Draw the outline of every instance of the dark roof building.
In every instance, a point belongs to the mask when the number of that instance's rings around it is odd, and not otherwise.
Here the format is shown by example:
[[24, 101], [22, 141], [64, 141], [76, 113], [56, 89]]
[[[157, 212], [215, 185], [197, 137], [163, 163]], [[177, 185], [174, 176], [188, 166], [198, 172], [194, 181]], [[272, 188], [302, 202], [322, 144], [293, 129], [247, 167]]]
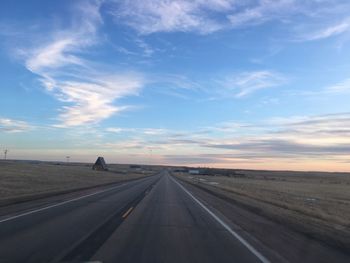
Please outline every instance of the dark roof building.
[[133, 164], [129, 166], [130, 168], [135, 169], [139, 169], [143, 168], [139, 165], [135, 165]]
[[98, 157], [95, 163], [92, 168], [94, 170], [102, 171], [106, 171], [108, 170], [107, 166], [103, 157]]

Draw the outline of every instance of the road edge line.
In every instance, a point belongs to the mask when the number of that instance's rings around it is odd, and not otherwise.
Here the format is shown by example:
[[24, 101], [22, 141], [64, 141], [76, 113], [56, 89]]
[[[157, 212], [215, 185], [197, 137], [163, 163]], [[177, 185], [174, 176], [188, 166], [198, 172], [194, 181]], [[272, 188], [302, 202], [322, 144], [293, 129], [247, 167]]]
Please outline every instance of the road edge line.
[[258, 251], [236, 232], [216, 215], [200, 201], [195, 197], [183, 186], [178, 182], [171, 175], [170, 178], [173, 181], [186, 193], [199, 205], [208, 213], [219, 223], [232, 235], [237, 239], [252, 253], [262, 262], [265, 263], [270, 263], [270, 261]]

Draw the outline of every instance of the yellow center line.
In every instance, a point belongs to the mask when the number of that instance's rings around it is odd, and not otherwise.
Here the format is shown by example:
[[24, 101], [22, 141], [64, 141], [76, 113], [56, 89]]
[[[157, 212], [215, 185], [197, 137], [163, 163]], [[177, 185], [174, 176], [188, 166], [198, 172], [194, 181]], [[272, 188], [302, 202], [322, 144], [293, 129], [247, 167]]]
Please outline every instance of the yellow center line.
[[130, 213], [133, 209], [133, 207], [130, 207], [123, 215], [122, 217], [125, 219]]

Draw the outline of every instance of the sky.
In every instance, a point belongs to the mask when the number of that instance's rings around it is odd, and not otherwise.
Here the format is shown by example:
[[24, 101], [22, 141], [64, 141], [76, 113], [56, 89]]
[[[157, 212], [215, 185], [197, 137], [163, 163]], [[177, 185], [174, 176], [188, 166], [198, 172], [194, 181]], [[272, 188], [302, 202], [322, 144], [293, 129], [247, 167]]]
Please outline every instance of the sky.
[[8, 150], [8, 158], [64, 161], [68, 155], [71, 161], [93, 162], [97, 156], [104, 156], [108, 163], [137, 163], [256, 169], [350, 171], [350, 2], [346, 0], [118, 0], [58, 0], [54, 1], [38, 0], [25, 1], [13, 0], [2, 0], [0, 4], [0, 151]]

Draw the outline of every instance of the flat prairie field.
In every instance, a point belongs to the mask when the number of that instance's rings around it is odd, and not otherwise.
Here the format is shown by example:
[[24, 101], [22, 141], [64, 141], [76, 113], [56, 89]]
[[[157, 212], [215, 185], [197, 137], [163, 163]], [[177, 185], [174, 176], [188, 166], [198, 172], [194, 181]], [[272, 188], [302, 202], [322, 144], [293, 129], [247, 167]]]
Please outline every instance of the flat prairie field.
[[42, 162], [36, 161], [0, 161], [0, 204], [4, 204], [11, 203], [11, 200], [15, 201], [42, 195], [85, 188], [135, 179], [151, 175], [157, 171], [148, 169], [130, 169], [128, 165], [118, 165], [116, 164], [108, 165], [109, 171], [96, 171], [92, 170], [92, 164], [74, 163]]
[[277, 222], [292, 228], [309, 236], [343, 248], [350, 249], [350, 173], [303, 172], [279, 171], [269, 171], [235, 170], [230, 177], [226, 176], [215, 176], [191, 175], [184, 173], [173, 173], [183, 180], [200, 187], [229, 200], [256, 213], [269, 218]]

